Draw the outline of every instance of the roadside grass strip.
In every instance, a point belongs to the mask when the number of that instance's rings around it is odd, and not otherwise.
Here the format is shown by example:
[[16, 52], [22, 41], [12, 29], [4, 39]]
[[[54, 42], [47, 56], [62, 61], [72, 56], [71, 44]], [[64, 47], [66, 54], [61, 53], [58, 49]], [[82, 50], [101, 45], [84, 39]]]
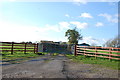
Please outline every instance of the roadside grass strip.
[[110, 60], [102, 58], [99, 58], [95, 59], [94, 57], [90, 57], [82, 55], [75, 56], [72, 54], [66, 54], [67, 57], [73, 61], [76, 62], [84, 64], [94, 64], [98, 65], [102, 67], [105, 67], [117, 70], [120, 70], [119, 63], [119, 61], [114, 60]]
[[[1, 62], [3, 62], [4, 65], [5, 62], [16, 63], [18, 63], [22, 61], [27, 60], [38, 57], [44, 55], [49, 53], [34, 53], [30, 52], [25, 54], [21, 52], [14, 52], [13, 56], [12, 54], [9, 54], [10, 52], [9, 53], [5, 52], [2, 53], [3, 56], [1, 56]], [[2, 64], [2, 63], [1, 63], [1, 64]]]

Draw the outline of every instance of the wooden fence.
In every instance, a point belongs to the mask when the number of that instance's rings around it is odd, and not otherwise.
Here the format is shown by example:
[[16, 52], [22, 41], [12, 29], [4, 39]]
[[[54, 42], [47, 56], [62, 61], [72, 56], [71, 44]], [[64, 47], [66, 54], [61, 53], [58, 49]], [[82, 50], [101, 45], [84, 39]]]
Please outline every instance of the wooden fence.
[[89, 47], [85, 46], [81, 46], [75, 45], [75, 46], [74, 50], [75, 48], [74, 54], [75, 56], [80, 55], [88, 56], [92, 56], [96, 58], [99, 57], [104, 58], [108, 58], [109, 60], [113, 59], [118, 60], [120, 60], [120, 48], [106, 47], [95, 47], [87, 46]]
[[37, 53], [38, 51], [38, 44], [32, 43], [22, 43], [8, 42], [0, 42], [0, 52], [11, 52], [12, 55], [14, 52], [20, 52], [18, 51], [24, 52], [25, 55], [27, 52], [32, 52]]

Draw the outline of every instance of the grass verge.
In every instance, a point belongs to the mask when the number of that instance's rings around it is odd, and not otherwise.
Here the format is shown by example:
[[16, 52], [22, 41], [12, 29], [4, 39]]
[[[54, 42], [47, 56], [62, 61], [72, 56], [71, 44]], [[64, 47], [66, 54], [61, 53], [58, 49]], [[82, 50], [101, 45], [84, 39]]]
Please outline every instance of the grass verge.
[[30, 58], [35, 58], [46, 54], [48, 53], [29, 53], [23, 54], [25, 53], [16, 52], [12, 55], [5, 52], [3, 52], [1, 57], [3, 62], [16, 62], [32, 59]]
[[99, 58], [95, 59], [94, 57], [87, 57], [86, 55], [86, 57], [82, 55], [75, 56], [71, 54], [66, 54], [67, 57], [73, 61], [80, 63], [89, 64], [94, 64], [98, 65], [102, 67], [105, 67], [117, 70], [120, 70], [120, 67], [117, 65], [119, 65], [119, 61], [111, 60], [111, 61], [107, 59]]

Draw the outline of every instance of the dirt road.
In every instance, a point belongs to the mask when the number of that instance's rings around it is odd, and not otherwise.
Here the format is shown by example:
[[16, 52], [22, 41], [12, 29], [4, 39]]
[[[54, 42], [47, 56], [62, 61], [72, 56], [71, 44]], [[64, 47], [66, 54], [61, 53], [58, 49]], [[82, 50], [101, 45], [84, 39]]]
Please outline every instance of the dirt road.
[[59, 54], [61, 55], [53, 56], [47, 55], [30, 60], [23, 62], [20, 64], [14, 64], [2, 66], [2, 77], [5, 78], [68, 78], [66, 79], [71, 78], [118, 78], [118, 72], [117, 70], [113, 70], [105, 68], [101, 68], [98, 66], [90, 64], [82, 64], [73, 62], [65, 57], [66, 56]]

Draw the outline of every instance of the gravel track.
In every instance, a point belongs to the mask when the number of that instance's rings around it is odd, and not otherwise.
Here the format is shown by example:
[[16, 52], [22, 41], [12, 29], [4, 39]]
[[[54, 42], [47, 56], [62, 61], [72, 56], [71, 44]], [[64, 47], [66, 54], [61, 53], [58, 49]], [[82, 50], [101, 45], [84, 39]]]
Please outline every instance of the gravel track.
[[60, 55], [54, 57], [49, 55], [44, 56], [31, 60], [23, 62], [20, 64], [14, 64], [3, 66], [2, 67], [2, 77], [5, 78], [68, 78], [66, 79], [73, 78], [118, 78], [118, 72], [119, 71], [105, 68], [102, 68], [96, 65], [88, 64], [82, 64], [73, 62], [67, 58], [63, 55], [60, 54]]

